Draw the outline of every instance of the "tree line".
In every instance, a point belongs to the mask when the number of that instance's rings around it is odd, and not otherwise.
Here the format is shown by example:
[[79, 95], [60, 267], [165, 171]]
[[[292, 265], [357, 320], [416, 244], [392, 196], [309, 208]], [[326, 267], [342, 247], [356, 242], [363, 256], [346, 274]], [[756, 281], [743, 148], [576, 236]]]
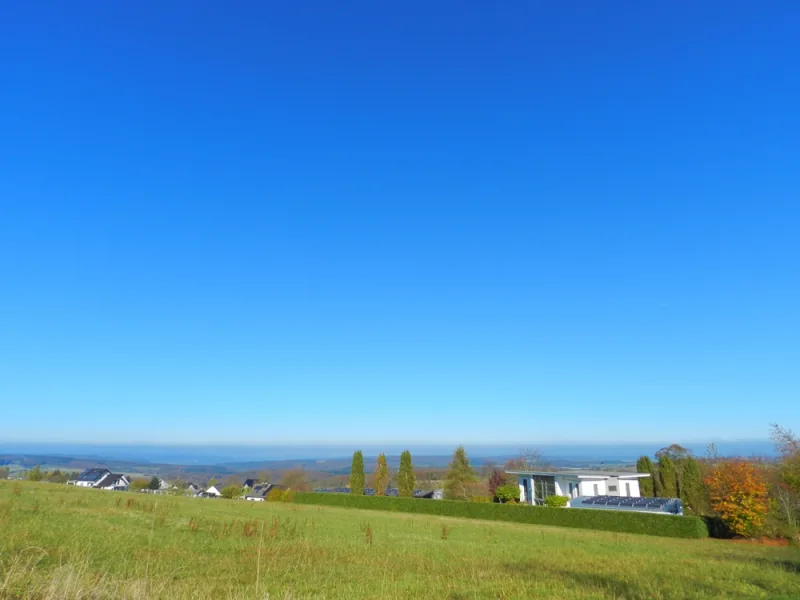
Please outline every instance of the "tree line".
[[[402, 497], [412, 497], [415, 490], [416, 480], [410, 451], [406, 450], [401, 454], [399, 468], [397, 476], [398, 495]], [[363, 495], [366, 488], [366, 480], [363, 453], [360, 449], [353, 453], [349, 483], [350, 493], [356, 495]], [[377, 458], [375, 470], [372, 476], [372, 487], [376, 495], [385, 496], [391, 479], [391, 474], [385, 454], [381, 452]]]
[[[453, 500], [482, 501], [508, 501], [519, 498], [519, 486], [499, 469], [494, 469], [488, 483], [483, 482], [471, 464], [463, 446], [457, 446], [442, 480], [443, 498]], [[410, 451], [406, 450], [401, 454], [397, 480], [398, 495], [402, 497], [413, 497], [416, 484], [416, 478]], [[366, 488], [366, 479], [363, 452], [359, 449], [353, 453], [349, 482], [350, 494], [363, 495]], [[375, 495], [382, 496], [386, 494], [391, 477], [385, 453], [380, 453], [377, 458], [375, 469], [371, 478], [371, 486], [374, 490]], [[514, 465], [507, 464], [508, 469]]]
[[[59, 468], [48, 472], [41, 469], [40, 465], [36, 465], [24, 473], [24, 478], [29, 481], [39, 482], [40, 481], [45, 481], [53, 483], [65, 483], [69, 480], [75, 479], [80, 474], [77, 472], [62, 472]], [[0, 467], [0, 479], [6, 479], [10, 477], [10, 471], [9, 467]]]
[[791, 430], [772, 424], [771, 435], [777, 451], [777, 459], [753, 458], [749, 459], [720, 457], [714, 445], [710, 446], [705, 457], [696, 457], [684, 447], [673, 444], [656, 452], [654, 461], [647, 456], [640, 457], [636, 465], [637, 471], [651, 476], [640, 480], [640, 488], [643, 496], [677, 497], [682, 500], [685, 512], [705, 517], [713, 527], [715, 518], [722, 530], [711, 533], [744, 536], [764, 535], [800, 539], [800, 441]]

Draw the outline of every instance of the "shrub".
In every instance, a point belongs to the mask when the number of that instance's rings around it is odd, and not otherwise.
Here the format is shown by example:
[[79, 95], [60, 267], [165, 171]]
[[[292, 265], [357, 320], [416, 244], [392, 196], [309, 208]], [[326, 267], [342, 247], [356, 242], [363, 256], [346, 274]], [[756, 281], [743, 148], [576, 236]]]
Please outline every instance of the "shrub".
[[516, 484], [505, 484], [498, 487], [495, 492], [496, 496], [501, 503], [505, 503], [511, 501], [518, 501], [520, 496], [519, 486]]
[[239, 486], [235, 485], [229, 485], [220, 490], [222, 497], [228, 499], [232, 499], [236, 497], [241, 495], [242, 490]]
[[492, 496], [497, 496], [497, 489], [506, 484], [509, 483], [507, 474], [502, 469], [494, 468], [489, 476], [488, 485], [488, 490]]
[[44, 476], [41, 471], [39, 465], [36, 465], [33, 469], [28, 472], [26, 476], [27, 480], [37, 482], [42, 480]]
[[148, 488], [149, 480], [142, 478], [134, 478], [130, 484], [129, 489], [133, 491], [140, 491]]
[[544, 500], [546, 506], [554, 508], [562, 508], [567, 506], [568, 498], [564, 496], [556, 495], [550, 495], [552, 496], [547, 496]]
[[266, 500], [272, 502], [294, 502], [296, 497], [297, 492], [290, 490], [286, 490], [275, 488], [267, 492]]
[[373, 510], [380, 510], [490, 520], [579, 528], [670, 537], [691, 538], [707, 537], [708, 531], [702, 519], [696, 517], [653, 514], [595, 509], [559, 509], [548, 507], [532, 507], [528, 505], [486, 503], [389, 497], [354, 496], [346, 494], [324, 493], [297, 493], [295, 501], [300, 504], [323, 505]]
[[484, 495], [476, 495], [471, 498], [471, 502], [478, 503], [490, 503], [494, 500], [492, 496]]
[[271, 490], [267, 493], [266, 500], [272, 502], [280, 502], [284, 501], [284, 490], [276, 488]]

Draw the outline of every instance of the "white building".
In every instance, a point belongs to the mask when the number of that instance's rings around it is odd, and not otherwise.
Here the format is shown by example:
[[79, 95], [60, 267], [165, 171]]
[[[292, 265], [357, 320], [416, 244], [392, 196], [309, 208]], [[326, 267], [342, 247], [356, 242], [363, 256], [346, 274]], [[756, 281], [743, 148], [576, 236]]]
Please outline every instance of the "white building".
[[87, 470], [80, 474], [76, 480], [68, 481], [68, 485], [74, 485], [80, 487], [87, 487], [110, 490], [127, 490], [130, 482], [126, 475], [111, 473], [108, 469], [102, 468], [92, 468]]
[[567, 470], [555, 471], [541, 471], [537, 470], [525, 471], [509, 470], [507, 473], [517, 476], [520, 490], [520, 502], [539, 505], [543, 504], [546, 497], [556, 495], [571, 498], [602, 496], [614, 496], [640, 498], [639, 479], [651, 476], [645, 473]]
[[130, 482], [126, 475], [120, 474], [108, 474], [93, 487], [100, 489], [118, 491], [127, 491], [129, 488]]
[[275, 486], [270, 483], [253, 483], [253, 485], [245, 488], [245, 492], [242, 498], [248, 501], [254, 501], [258, 502], [265, 501], [268, 494]]
[[68, 482], [68, 484], [80, 487], [95, 487], [105, 478], [111, 474], [110, 470], [103, 468], [92, 468], [86, 470], [78, 476], [78, 479]]
[[222, 490], [224, 486], [220, 484], [212, 484], [204, 493], [204, 495], [214, 497], [222, 497]]

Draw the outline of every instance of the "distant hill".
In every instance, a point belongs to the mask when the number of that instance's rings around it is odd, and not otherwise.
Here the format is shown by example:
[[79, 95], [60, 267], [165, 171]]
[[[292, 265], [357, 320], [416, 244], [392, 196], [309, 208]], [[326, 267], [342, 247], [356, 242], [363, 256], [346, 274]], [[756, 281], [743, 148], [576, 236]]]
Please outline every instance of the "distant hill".
[[[286, 446], [264, 447], [109, 445], [6, 443], [0, 447], [0, 464], [28, 469], [38, 464], [48, 468], [75, 471], [98, 466], [124, 473], [199, 480], [237, 476], [259, 476], [269, 473], [272, 478], [277, 478], [280, 471], [302, 467], [311, 481], [337, 478], [350, 473], [351, 451], [342, 447], [312, 447]], [[559, 467], [609, 467], [620, 468], [632, 465], [641, 454], [652, 455], [665, 444], [649, 444], [587, 445], [543, 445], [538, 447], [548, 465]], [[476, 468], [490, 463], [501, 465], [509, 459], [519, 457], [519, 450], [507, 447], [467, 446], [471, 461]], [[761, 441], [717, 442], [719, 455], [736, 456], [770, 456], [774, 453], [771, 442]], [[438, 447], [440, 453], [413, 452], [414, 467], [418, 469], [439, 469], [447, 466], [451, 458], [452, 448]], [[374, 468], [377, 452], [365, 451], [365, 470], [370, 473]], [[392, 470], [399, 468], [399, 452], [393, 453], [387, 450], [387, 460]], [[706, 446], [696, 444], [687, 446], [702, 457]], [[251, 458], [260, 454], [268, 458]], [[334, 449], [341, 454], [332, 455]]]

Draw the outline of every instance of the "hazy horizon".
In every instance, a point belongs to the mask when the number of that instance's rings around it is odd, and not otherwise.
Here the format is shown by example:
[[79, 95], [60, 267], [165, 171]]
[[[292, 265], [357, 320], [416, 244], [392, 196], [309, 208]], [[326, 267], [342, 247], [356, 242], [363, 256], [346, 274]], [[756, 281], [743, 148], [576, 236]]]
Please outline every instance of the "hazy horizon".
[[[118, 443], [100, 444], [72, 443], [0, 442], [0, 453], [15, 454], [70, 456], [72, 457], [171, 463], [177, 464], [203, 462], [249, 462], [287, 460], [328, 460], [349, 458], [356, 449], [362, 450], [368, 458], [382, 452], [394, 457], [407, 448], [416, 456], [448, 456], [453, 452], [454, 446], [443, 444], [397, 444], [393, 443], [375, 444], [284, 444], [280, 445], [230, 444], [122, 444]], [[634, 460], [644, 454], [652, 456], [659, 449], [674, 442], [652, 442], [648, 443], [612, 443], [600, 444], [580, 443], [500, 445], [463, 443], [470, 457], [477, 458], [509, 457], [518, 456], [525, 449], [539, 450], [545, 458], [582, 460]], [[753, 456], [770, 456], [774, 454], [772, 443], [767, 440], [715, 440], [715, 444], [720, 455]], [[709, 442], [683, 442], [684, 446], [699, 456], [704, 456]]]

